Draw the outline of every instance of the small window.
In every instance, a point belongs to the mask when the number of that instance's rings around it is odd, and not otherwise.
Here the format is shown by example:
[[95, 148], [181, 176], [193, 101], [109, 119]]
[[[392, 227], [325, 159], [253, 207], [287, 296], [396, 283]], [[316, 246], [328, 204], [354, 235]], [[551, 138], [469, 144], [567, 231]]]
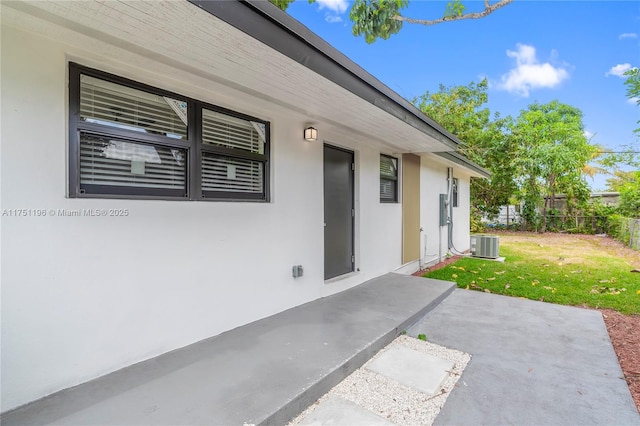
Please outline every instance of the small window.
[[398, 159], [382, 154], [380, 156], [380, 201], [384, 203], [394, 203], [398, 201]]
[[458, 207], [459, 205], [459, 185], [458, 178], [453, 178], [452, 188], [453, 198], [453, 207]]
[[70, 64], [70, 197], [140, 197], [189, 199], [244, 199], [262, 201], [268, 201], [269, 141], [269, 123], [261, 120], [98, 71]]

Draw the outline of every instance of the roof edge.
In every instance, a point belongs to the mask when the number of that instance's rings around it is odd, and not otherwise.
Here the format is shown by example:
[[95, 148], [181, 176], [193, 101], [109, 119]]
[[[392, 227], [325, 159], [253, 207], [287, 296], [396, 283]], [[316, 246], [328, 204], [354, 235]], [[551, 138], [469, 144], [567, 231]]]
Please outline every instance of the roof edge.
[[456, 152], [437, 152], [433, 153], [447, 160], [451, 161], [477, 173], [481, 177], [488, 178], [492, 175], [489, 171], [473, 162], [463, 155]]
[[418, 130], [455, 150], [460, 143], [459, 139], [398, 94], [314, 33], [301, 23], [268, 1], [259, 0], [210, 1], [204, 0], [186, 0], [191, 3], [311, 70], [324, 77]]

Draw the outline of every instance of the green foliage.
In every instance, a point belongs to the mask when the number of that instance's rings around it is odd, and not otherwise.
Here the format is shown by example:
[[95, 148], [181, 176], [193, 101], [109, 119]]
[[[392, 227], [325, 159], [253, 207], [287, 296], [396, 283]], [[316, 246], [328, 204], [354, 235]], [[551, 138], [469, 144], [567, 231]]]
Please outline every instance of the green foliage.
[[616, 239], [626, 245], [637, 250], [640, 250], [640, 222], [636, 219], [624, 217], [618, 214], [609, 216], [609, 221], [611, 232], [610, 234]]
[[471, 186], [472, 206], [481, 212], [490, 215], [498, 213], [500, 206], [506, 204], [517, 187], [514, 179], [515, 171], [512, 160], [516, 147], [508, 132], [512, 118], [500, 118], [498, 114], [493, 116], [485, 105], [488, 101], [488, 83], [486, 79], [478, 83], [473, 82], [466, 86], [447, 87], [440, 85], [439, 91], [434, 93], [428, 92], [412, 101], [418, 108], [460, 139], [462, 143], [459, 150], [471, 160], [491, 171], [491, 179], [473, 179]]
[[636, 102], [640, 106], [640, 69], [634, 68], [625, 72], [624, 75], [628, 77], [624, 83], [627, 88], [627, 94], [626, 94], [628, 98], [639, 98]]
[[621, 214], [634, 218], [640, 218], [640, 171], [636, 171], [631, 175], [629, 180], [620, 186], [618, 190], [620, 193], [620, 201], [619, 210]]
[[470, 231], [473, 233], [480, 233], [484, 232], [486, 228], [482, 220], [482, 214], [476, 207], [472, 205], [470, 209]]
[[355, 36], [364, 36], [366, 42], [370, 44], [377, 40], [378, 38], [387, 39], [392, 35], [398, 33], [402, 27], [403, 22], [394, 18], [400, 14], [400, 10], [408, 6], [408, 0], [355, 0], [349, 15], [350, 19], [353, 23], [352, 32]]
[[635, 179], [636, 171], [628, 171], [616, 170], [611, 177], [607, 179], [607, 190], [609, 191], [618, 192], [626, 183], [631, 181]]
[[295, 1], [296, 0], [268, 0], [272, 3], [279, 8], [284, 11], [288, 8], [291, 3]]
[[584, 126], [582, 122], [582, 112], [577, 108], [555, 101], [545, 104], [534, 103], [521, 113], [516, 120], [512, 129], [512, 135], [520, 148], [518, 157], [513, 159], [520, 178], [520, 198], [525, 204], [525, 219], [530, 222], [535, 219], [534, 206], [542, 206], [542, 220], [541, 229], [544, 233], [546, 226], [546, 210], [554, 207], [556, 194], [564, 193], [570, 202], [584, 203], [589, 196], [589, 189], [583, 175], [583, 170], [598, 148], [590, 144], [584, 135]]
[[425, 341], [427, 340], [426, 335], [424, 334], [418, 334], [417, 338], [420, 340]]
[[[636, 99], [636, 104], [640, 106], [640, 69], [634, 68], [625, 72], [624, 74], [627, 78], [624, 83], [627, 89], [626, 96], [630, 99]], [[634, 130], [636, 134], [640, 135], [640, 127]], [[638, 120], [637, 124], [640, 124], [640, 120]]]
[[625, 216], [635, 218], [640, 218], [640, 171], [618, 171], [620, 170], [614, 172], [614, 176], [608, 179], [607, 182], [608, 190], [620, 193], [619, 213]]
[[461, 0], [455, 0], [448, 3], [447, 4], [445, 12], [445, 18], [455, 17], [459, 17], [463, 15], [466, 8]]
[[[465, 14], [466, 8], [462, 0], [453, 0], [448, 2], [443, 17], [432, 20], [407, 18], [402, 16], [400, 11], [408, 6], [410, 0], [354, 0], [349, 16], [353, 24], [352, 33], [356, 36], [364, 36], [366, 43], [372, 43], [378, 39], [387, 39], [392, 35], [399, 32], [405, 21], [416, 24], [432, 25], [448, 21], [486, 16], [496, 10], [513, 1], [514, 0], [501, 0], [491, 6], [488, 1], [484, 3], [484, 10], [480, 13], [469, 13]], [[282, 10], [286, 10], [294, 0], [268, 0]], [[317, 0], [307, 0], [314, 4]]]
[[[453, 281], [461, 288], [568, 305], [587, 305], [593, 307], [614, 309], [626, 314], [640, 314], [640, 281], [630, 265], [616, 256], [600, 250], [586, 250], [577, 262], [574, 243], [563, 245], [559, 242], [553, 248], [533, 241], [506, 243], [503, 238], [501, 242], [501, 255], [507, 257], [504, 263], [471, 258], [464, 258], [444, 268], [428, 273], [424, 277]], [[572, 262], [565, 261], [564, 257], [568, 257], [571, 252]]]

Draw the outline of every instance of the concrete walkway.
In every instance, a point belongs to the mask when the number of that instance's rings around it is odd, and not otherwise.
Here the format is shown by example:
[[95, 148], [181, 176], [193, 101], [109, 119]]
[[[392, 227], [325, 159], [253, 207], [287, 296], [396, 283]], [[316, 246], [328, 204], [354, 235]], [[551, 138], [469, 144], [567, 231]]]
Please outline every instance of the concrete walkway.
[[437, 305], [455, 288], [453, 283], [388, 273], [345, 292], [306, 304], [127, 368], [95, 380], [55, 394], [5, 414], [0, 419], [2, 426], [45, 424], [82, 425], [175, 425], [179, 424], [202, 425], [284, 424], [329, 390]]
[[600, 313], [596, 311], [563, 306], [465, 290], [456, 289], [452, 295], [407, 331], [409, 335], [426, 334], [428, 340], [440, 345], [470, 353], [472, 358], [435, 422], [440, 425], [508, 425], [640, 425], [640, 416], [632, 400]]

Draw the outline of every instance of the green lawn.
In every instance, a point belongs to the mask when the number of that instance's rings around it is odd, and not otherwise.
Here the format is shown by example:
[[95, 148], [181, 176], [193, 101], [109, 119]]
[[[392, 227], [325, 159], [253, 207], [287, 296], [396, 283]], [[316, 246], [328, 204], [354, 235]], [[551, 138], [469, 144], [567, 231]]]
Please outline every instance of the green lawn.
[[640, 314], [640, 273], [633, 273], [631, 264], [619, 257], [582, 240], [569, 238], [565, 240], [558, 239], [550, 244], [545, 240], [537, 240], [533, 237], [521, 238], [510, 236], [500, 236], [500, 255], [506, 258], [505, 263], [475, 258], [464, 258], [444, 268], [425, 274], [426, 277], [457, 282], [457, 287], [567, 305], [585, 305], [597, 308], [611, 308], [626, 314]]

